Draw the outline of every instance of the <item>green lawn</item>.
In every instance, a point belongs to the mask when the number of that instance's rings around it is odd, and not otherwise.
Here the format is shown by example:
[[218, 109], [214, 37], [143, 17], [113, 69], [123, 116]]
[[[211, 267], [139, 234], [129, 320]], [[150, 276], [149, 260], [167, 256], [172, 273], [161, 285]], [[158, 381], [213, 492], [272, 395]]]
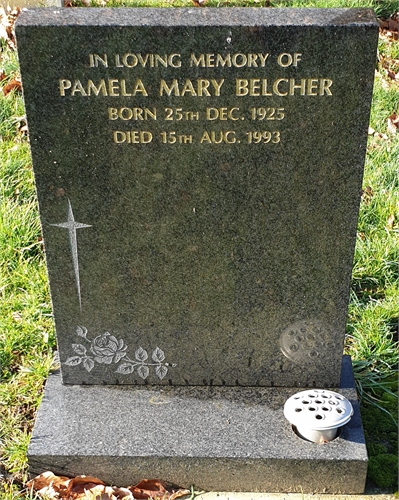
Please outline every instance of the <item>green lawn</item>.
[[[397, 415], [398, 393], [397, 379], [399, 296], [398, 270], [399, 252], [399, 133], [388, 127], [388, 118], [395, 112], [399, 115], [399, 80], [392, 77], [399, 72], [399, 44], [392, 39], [389, 32], [383, 32], [380, 39], [371, 122], [372, 130], [369, 139], [358, 231], [347, 332], [346, 352], [353, 357], [358, 386], [362, 401], [362, 412], [370, 458], [369, 477], [376, 484], [391, 491], [397, 490]], [[31, 165], [22, 98], [19, 89], [0, 95], [0, 499], [16, 498], [27, 478], [26, 451], [35, 413], [40, 401], [41, 389], [48, 373], [56, 345]], [[396, 11], [397, 1], [359, 0], [208, 0], [206, 5], [222, 7], [239, 6], [374, 7], [379, 16], [388, 17]], [[0, 88], [4, 89], [18, 74], [17, 53], [9, 47], [5, 39], [0, 39]], [[125, 6], [166, 6], [171, 7], [192, 6], [191, 0], [146, 0], [116, 1], [93, 0], [92, 5]]]

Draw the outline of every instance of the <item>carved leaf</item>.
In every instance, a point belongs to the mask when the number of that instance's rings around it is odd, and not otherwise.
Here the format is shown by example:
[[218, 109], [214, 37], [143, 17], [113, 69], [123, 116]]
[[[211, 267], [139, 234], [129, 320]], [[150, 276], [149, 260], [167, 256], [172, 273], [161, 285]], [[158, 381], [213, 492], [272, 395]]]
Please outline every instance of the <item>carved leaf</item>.
[[125, 350], [127, 349], [127, 345], [124, 343], [123, 339], [120, 339], [118, 342], [118, 346], [119, 350]]
[[77, 354], [81, 356], [85, 356], [86, 354], [86, 348], [81, 344], [72, 344], [72, 347], [73, 349], [76, 353]]
[[74, 356], [69, 358], [68, 358], [64, 364], [70, 366], [76, 366], [80, 364], [82, 360], [82, 358], [78, 356]]
[[121, 351], [117, 352], [116, 351], [114, 359], [114, 363], [118, 363], [122, 358], [123, 357], [126, 355], [126, 352], [119, 352]]
[[92, 358], [87, 357], [87, 358], [84, 359], [83, 364], [84, 368], [89, 372], [94, 368], [95, 364]]
[[113, 356], [95, 356], [94, 358], [96, 362], [103, 364], [111, 364], [113, 360]]
[[77, 326], [76, 333], [78, 335], [84, 338], [86, 338], [87, 332], [87, 328], [81, 326]]
[[147, 366], [143, 365], [142, 365], [138, 367], [137, 371], [140, 377], [144, 379], [145, 379], [148, 377], [149, 373], [149, 369]]
[[132, 364], [126, 363], [122, 363], [124, 364], [119, 365], [116, 371], [116, 373], [121, 373], [119, 374], [127, 375], [134, 372], [134, 367]]
[[141, 347], [139, 347], [135, 352], [135, 359], [142, 362], [148, 359], [148, 355], [146, 350], [145, 350]]
[[155, 371], [158, 378], [162, 380], [166, 375], [168, 373], [168, 369], [167, 367], [163, 365], [158, 365], [160, 366], [156, 366]]
[[165, 355], [163, 350], [162, 350], [158, 347], [156, 347], [152, 354], [152, 359], [156, 362], [161, 362], [165, 360]]

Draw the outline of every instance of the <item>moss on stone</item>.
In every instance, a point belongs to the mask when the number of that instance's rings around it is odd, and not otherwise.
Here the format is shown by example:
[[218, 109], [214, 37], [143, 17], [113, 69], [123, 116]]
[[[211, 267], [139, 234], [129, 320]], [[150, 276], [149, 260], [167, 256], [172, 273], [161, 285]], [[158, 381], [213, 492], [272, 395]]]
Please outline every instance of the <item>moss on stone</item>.
[[392, 417], [397, 415], [397, 398], [393, 395], [387, 393], [381, 396], [379, 404], [391, 414], [389, 414], [375, 406], [367, 404], [361, 405], [362, 417], [369, 458], [368, 478], [374, 482], [377, 486], [384, 488], [398, 488], [398, 458], [397, 454], [398, 444], [398, 429], [397, 425]]
[[370, 457], [369, 461], [368, 474], [369, 478], [373, 481], [379, 486], [385, 488], [398, 487], [398, 457], [392, 454], [383, 454], [379, 455]]

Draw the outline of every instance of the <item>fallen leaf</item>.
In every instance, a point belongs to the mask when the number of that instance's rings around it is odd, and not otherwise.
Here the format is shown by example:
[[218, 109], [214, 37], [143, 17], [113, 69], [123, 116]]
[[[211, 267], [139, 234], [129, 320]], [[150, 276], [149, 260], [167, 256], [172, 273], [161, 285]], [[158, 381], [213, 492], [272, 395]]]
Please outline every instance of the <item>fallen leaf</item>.
[[387, 225], [386, 227], [390, 230], [392, 230], [395, 222], [395, 218], [394, 214], [390, 214], [387, 220]]
[[77, 476], [73, 478], [69, 478], [64, 476], [56, 476], [51, 471], [47, 471], [28, 482], [27, 487], [50, 500], [121, 500], [152, 499], [173, 500], [191, 494], [190, 490], [181, 489], [162, 481], [156, 480], [144, 480], [136, 485], [125, 488], [106, 486], [104, 482], [97, 478], [90, 476]]
[[16, 49], [16, 43], [14, 27], [15, 22], [21, 10], [19, 6], [12, 9], [8, 7], [5, 9], [0, 7], [0, 39], [4, 39], [9, 47], [14, 50]]
[[377, 131], [374, 135], [374, 137], [376, 137], [380, 139], [385, 140], [385, 141], [388, 140], [388, 136], [386, 134], [378, 132]]
[[69, 480], [68, 489], [68, 491], [72, 491], [74, 490], [78, 491], [81, 487], [88, 484], [92, 484], [105, 486], [105, 483], [101, 480], [95, 477], [91, 476], [80, 475], [73, 478]]
[[22, 316], [20, 312], [14, 311], [16, 312], [12, 312], [12, 316], [13, 320], [18, 322], [22, 320]]
[[379, 132], [375, 130], [371, 127], [369, 127], [368, 130], [368, 135], [379, 139], [388, 140], [388, 136], [385, 134]]
[[185, 497], [183, 496], [191, 495], [191, 491], [186, 489], [180, 489], [173, 493], [171, 494], [169, 498], [169, 500], [175, 500], [178, 498]]
[[166, 483], [166, 482], [158, 480], [143, 480], [137, 484], [128, 488], [132, 493], [135, 499], [139, 499], [143, 500], [152, 498], [153, 499], [173, 500], [179, 497], [188, 495], [191, 493], [190, 490], [182, 489]]
[[366, 186], [362, 191], [361, 195], [362, 201], [366, 203], [367, 204], [369, 204], [372, 197], [374, 193], [373, 192], [373, 188], [372, 190], [371, 186]]
[[134, 500], [135, 500], [133, 495], [129, 489], [125, 488], [123, 488], [113, 487], [114, 493], [117, 499]]
[[390, 18], [381, 20], [380, 23], [380, 34], [381, 38], [385, 39], [386, 41], [391, 42], [398, 39], [398, 20], [396, 15], [395, 15]]
[[6, 27], [8, 24], [8, 20], [7, 15], [3, 7], [0, 7], [0, 39], [8, 40], [8, 35]]
[[15, 123], [17, 129], [22, 135], [28, 132], [28, 129], [26, 121], [26, 116], [24, 115], [22, 116], [15, 116], [13, 120], [13, 123]]
[[205, 4], [207, 0], [192, 0], [192, 1], [196, 7], [201, 7], [205, 5], [203, 4]]
[[113, 500], [116, 498], [113, 494], [113, 489], [100, 484], [90, 483], [83, 483], [70, 490], [66, 493], [65, 499], [72, 500], [95, 500], [99, 499], [104, 500]]
[[398, 19], [390, 18], [388, 21], [388, 30], [390, 31], [394, 31], [398, 32]]
[[165, 494], [167, 492], [166, 487], [166, 483], [158, 480], [143, 480], [135, 485], [128, 488], [133, 494], [133, 496], [137, 499], [158, 498], [162, 498]]
[[40, 494], [44, 496], [45, 495], [52, 499], [53, 498], [61, 498], [58, 495], [66, 491], [70, 478], [63, 476], [56, 476], [52, 471], [47, 471], [37, 476], [27, 483], [27, 487], [36, 491]]
[[22, 90], [22, 88], [21, 81], [16, 79], [12, 79], [8, 84], [3, 87], [3, 93], [6, 97], [12, 90], [20, 91]]
[[387, 124], [388, 131], [393, 134], [397, 133], [399, 129], [399, 115], [398, 115], [394, 112], [388, 117]]

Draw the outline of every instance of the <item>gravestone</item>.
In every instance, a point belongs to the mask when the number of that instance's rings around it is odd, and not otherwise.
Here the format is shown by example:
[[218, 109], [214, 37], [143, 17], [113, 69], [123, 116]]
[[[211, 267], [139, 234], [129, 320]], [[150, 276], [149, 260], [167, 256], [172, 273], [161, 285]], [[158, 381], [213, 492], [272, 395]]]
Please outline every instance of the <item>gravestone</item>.
[[[50, 377], [29, 450], [32, 471], [48, 468], [64, 473], [96, 474], [113, 483], [128, 483], [151, 476], [206, 489], [277, 491], [360, 492], [364, 486], [367, 460], [350, 363], [342, 354], [372, 88], [378, 28], [372, 11], [365, 9], [231, 9], [27, 9], [19, 18], [16, 30], [32, 155], [55, 321], [61, 372]], [[352, 400], [357, 413], [338, 439], [323, 448], [301, 440], [284, 420], [282, 405], [300, 387], [334, 387]]]

